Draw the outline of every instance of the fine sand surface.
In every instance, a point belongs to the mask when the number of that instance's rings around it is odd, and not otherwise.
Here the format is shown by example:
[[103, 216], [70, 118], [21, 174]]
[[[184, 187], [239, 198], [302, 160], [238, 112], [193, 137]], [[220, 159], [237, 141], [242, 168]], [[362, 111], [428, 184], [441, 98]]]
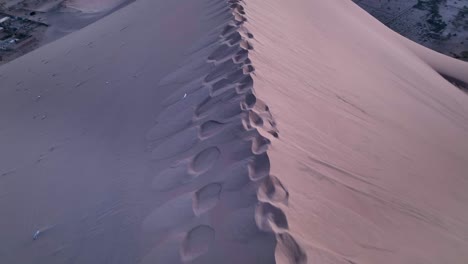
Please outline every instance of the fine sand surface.
[[468, 64], [438, 54], [406, 40], [386, 28], [350, 1], [222, 0], [139, 0], [84, 28], [0, 67], [0, 263], [348, 263], [467, 263], [468, 255], [468, 96], [441, 77], [439, 73], [468, 84]]

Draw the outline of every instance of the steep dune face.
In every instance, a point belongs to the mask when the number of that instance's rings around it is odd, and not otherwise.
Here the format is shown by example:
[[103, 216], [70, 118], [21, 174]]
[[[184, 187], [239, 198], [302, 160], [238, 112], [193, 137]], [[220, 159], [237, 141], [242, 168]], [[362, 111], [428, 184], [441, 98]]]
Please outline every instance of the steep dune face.
[[300, 238], [309, 258], [317, 263], [464, 263], [467, 259], [467, 238], [468, 214], [467, 209], [468, 165], [467, 161], [468, 97], [441, 77], [436, 71], [467, 79], [468, 65], [435, 53], [403, 39], [381, 25], [347, 1], [293, 1], [286, 5], [281, 1], [258, 1], [249, 2], [247, 16], [249, 28], [256, 34], [251, 58], [256, 70], [254, 85], [257, 95], [267, 102], [278, 124], [279, 140], [273, 140], [269, 153], [272, 174], [278, 177], [290, 191], [290, 207], [284, 207], [293, 234]]
[[349, 1], [309, 1], [253, 0], [246, 3], [234, 0], [160, 1], [140, 0], [81, 30], [12, 62], [0, 67], [0, 211], [0, 262], [14, 263], [463, 263], [467, 259], [468, 213], [464, 208], [467, 202], [468, 144], [463, 140], [468, 134], [468, 100], [465, 94], [443, 79], [435, 70], [463, 81], [466, 64], [454, 62], [403, 40], [368, 16]]

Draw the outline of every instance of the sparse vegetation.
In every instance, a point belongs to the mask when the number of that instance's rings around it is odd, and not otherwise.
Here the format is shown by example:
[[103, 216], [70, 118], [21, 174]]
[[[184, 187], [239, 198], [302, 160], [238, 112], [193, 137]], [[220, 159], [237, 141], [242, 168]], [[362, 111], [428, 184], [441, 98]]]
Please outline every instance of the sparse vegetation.
[[443, 20], [442, 17], [439, 12], [439, 5], [444, 1], [442, 0], [418, 0], [417, 4], [413, 7], [422, 10], [426, 10], [430, 12], [429, 15], [428, 19], [426, 21], [429, 25], [430, 26], [430, 30], [434, 32], [439, 32], [445, 29], [447, 25]]
[[352, 0], [357, 4], [374, 16], [390, 28], [408, 38], [427, 47], [461, 60], [468, 60], [466, 45], [468, 38], [468, 9], [467, 0], [362, 0]]
[[463, 26], [467, 27], [468, 25], [468, 7], [466, 6], [464, 6], [458, 13], [455, 17], [452, 23], [453, 23], [454, 26], [458, 28], [458, 27]]
[[459, 57], [466, 59], [468, 59], [468, 50], [464, 50], [466, 51], [462, 51], [460, 55], [462, 55]]

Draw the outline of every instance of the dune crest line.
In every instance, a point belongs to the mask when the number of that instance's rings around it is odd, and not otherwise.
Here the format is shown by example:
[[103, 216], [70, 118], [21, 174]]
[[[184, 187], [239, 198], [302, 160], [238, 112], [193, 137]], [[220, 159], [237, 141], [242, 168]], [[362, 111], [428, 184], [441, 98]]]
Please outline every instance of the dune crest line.
[[148, 235], [165, 233], [165, 240], [154, 247], [152, 251], [144, 258], [142, 263], [157, 259], [165, 243], [176, 243], [180, 247], [178, 252], [169, 258], [173, 261], [183, 263], [276, 263], [278, 255], [282, 263], [307, 263], [307, 255], [288, 230], [287, 216], [280, 206], [288, 206], [289, 192], [277, 177], [270, 175], [270, 161], [267, 152], [272, 140], [280, 135], [268, 106], [255, 95], [252, 75], [256, 70], [249, 57], [249, 52], [254, 49], [252, 42], [254, 36], [246, 27], [246, 11], [241, 0], [218, 1], [212, 0], [206, 10], [208, 19], [220, 20], [219, 24], [188, 51], [186, 60], [182, 66], [162, 79], [159, 86], [174, 86], [174, 91], [166, 100], [155, 125], [148, 131], [147, 138], [152, 160], [156, 163], [166, 159], [174, 159], [173, 165], [160, 172], [155, 172], [152, 188], [153, 192], [175, 194], [144, 219], [143, 228]]

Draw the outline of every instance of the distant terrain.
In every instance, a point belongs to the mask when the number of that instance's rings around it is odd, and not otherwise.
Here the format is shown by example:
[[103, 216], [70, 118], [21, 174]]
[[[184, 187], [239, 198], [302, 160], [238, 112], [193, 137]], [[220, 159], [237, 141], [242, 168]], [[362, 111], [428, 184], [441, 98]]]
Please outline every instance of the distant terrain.
[[427, 47], [450, 56], [463, 60], [468, 61], [468, 0], [352, 0], [357, 4], [383, 23], [395, 31], [408, 38]]
[[[38, 47], [83, 27], [95, 21], [134, 0], [0, 0], [0, 65], [31, 51]], [[468, 61], [468, 0], [352, 0], [357, 4], [390, 28], [414, 41], [434, 50], [462, 60]]]
[[79, 29], [105, 16], [133, 0], [27, 0], [0, 0], [0, 65], [12, 60], [33, 50], [41, 46]]

